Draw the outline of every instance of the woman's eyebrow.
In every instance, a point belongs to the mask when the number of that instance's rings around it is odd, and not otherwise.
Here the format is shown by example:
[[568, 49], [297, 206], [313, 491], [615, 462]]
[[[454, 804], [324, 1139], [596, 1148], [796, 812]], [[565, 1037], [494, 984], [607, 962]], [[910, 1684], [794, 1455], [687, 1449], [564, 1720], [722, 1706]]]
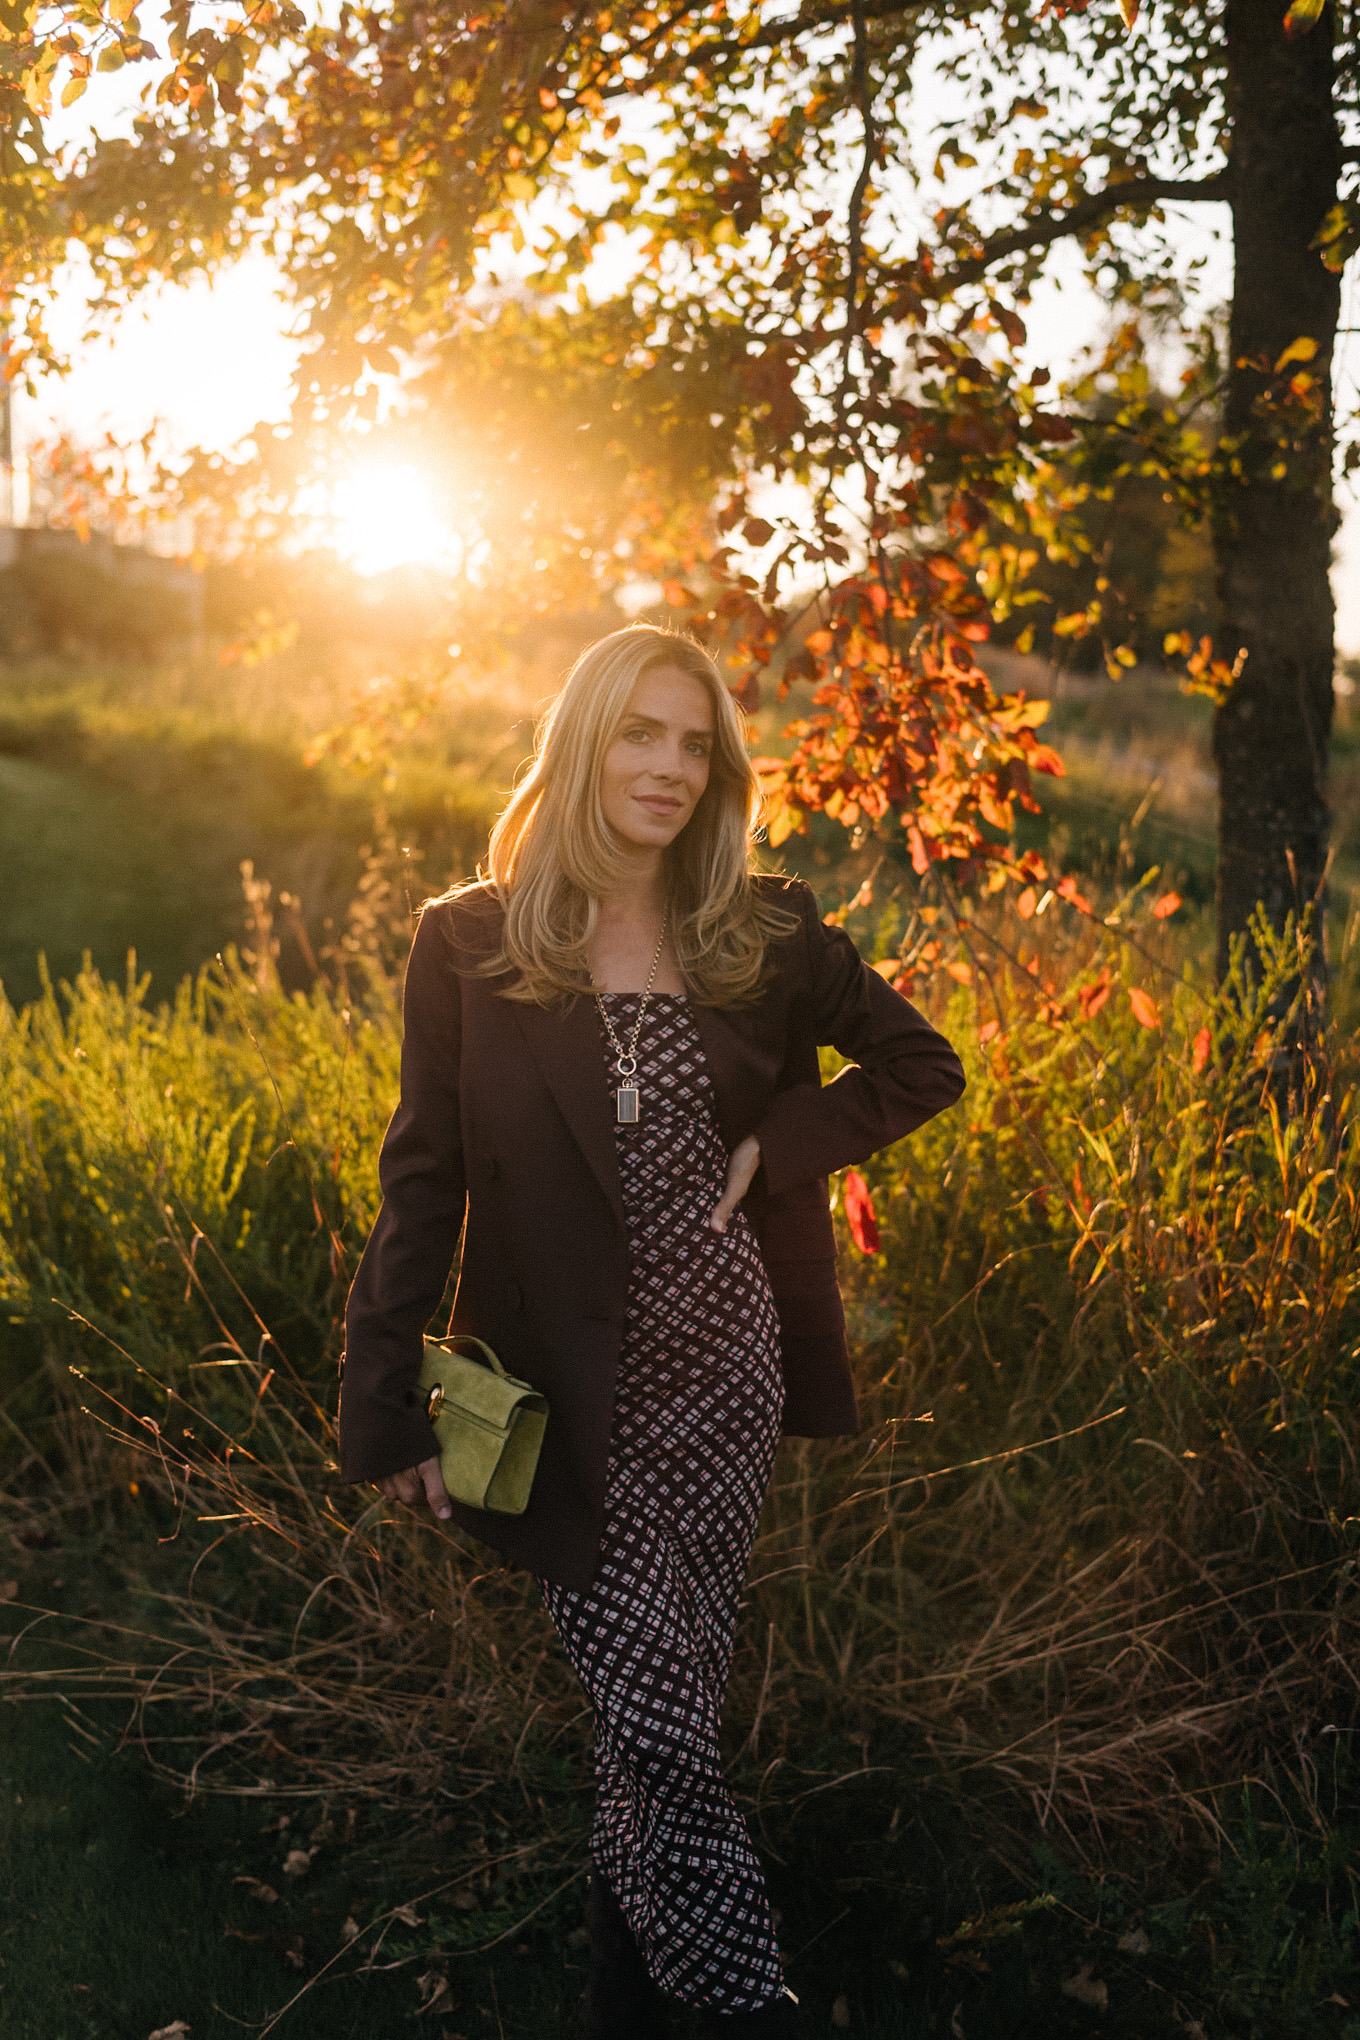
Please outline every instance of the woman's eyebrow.
[[[668, 726], [664, 719], [651, 717], [639, 712], [631, 712], [625, 719], [624, 727], [645, 727], [652, 730], [665, 730]], [[713, 727], [686, 729], [682, 734], [683, 739], [701, 738], [712, 742], [715, 733]]]

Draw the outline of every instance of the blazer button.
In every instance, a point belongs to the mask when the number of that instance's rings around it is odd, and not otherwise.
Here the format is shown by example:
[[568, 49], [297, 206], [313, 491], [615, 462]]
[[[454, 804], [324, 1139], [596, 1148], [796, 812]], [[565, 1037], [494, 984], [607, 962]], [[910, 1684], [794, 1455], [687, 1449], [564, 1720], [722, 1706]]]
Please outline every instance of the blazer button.
[[505, 1295], [508, 1306], [513, 1310], [522, 1311], [524, 1307], [524, 1294], [519, 1284], [512, 1280], [505, 1285]]

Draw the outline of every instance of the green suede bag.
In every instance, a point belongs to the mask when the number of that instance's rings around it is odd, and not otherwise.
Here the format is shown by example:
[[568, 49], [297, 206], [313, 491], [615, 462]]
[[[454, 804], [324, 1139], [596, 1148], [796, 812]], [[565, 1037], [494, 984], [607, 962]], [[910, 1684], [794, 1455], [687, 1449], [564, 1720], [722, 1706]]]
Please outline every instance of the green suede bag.
[[[522, 1515], [530, 1497], [549, 1412], [548, 1401], [531, 1386], [510, 1376], [487, 1343], [464, 1334], [443, 1341], [426, 1340], [418, 1383], [439, 1448], [440, 1467], [445, 1488], [452, 1499], [479, 1509], [507, 1515]], [[475, 1346], [487, 1364], [454, 1350], [459, 1345]]]

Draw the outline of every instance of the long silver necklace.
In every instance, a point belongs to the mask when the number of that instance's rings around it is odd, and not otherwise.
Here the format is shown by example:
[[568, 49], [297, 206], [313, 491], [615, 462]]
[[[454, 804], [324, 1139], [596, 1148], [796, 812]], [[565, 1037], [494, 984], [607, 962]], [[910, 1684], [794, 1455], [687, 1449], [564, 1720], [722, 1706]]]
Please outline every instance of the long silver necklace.
[[660, 935], [649, 975], [640, 999], [637, 1015], [626, 1050], [620, 1041], [601, 996], [597, 993], [596, 1001], [609, 1040], [614, 1051], [616, 1073], [620, 1081], [616, 1094], [616, 1120], [618, 1124], [633, 1124], [639, 1121], [640, 1092], [634, 1080], [637, 1068], [637, 1049], [647, 1003], [660, 963], [668, 925], [669, 914], [668, 909], [663, 918]]

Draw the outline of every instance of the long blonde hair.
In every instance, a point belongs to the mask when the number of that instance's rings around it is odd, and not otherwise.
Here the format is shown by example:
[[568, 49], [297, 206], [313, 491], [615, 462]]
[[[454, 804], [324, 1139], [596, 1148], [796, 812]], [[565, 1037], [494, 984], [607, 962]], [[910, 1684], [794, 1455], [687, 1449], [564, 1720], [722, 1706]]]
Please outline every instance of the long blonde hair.
[[708, 785], [667, 857], [671, 944], [681, 972], [701, 1004], [733, 1006], [753, 999], [763, 981], [768, 944], [797, 924], [752, 884], [751, 853], [760, 817], [760, 791], [746, 751], [740, 715], [712, 659], [691, 639], [647, 624], [636, 624], [608, 635], [582, 653], [538, 729], [532, 764], [491, 831], [488, 863], [480, 877], [505, 911], [499, 951], [480, 965], [485, 974], [515, 973], [505, 997], [550, 1006], [594, 990], [586, 955], [601, 899], [619, 886], [625, 866], [621, 848], [605, 817], [600, 792], [604, 755], [621, 725], [638, 681], [651, 668], [671, 666], [700, 681], [709, 693], [715, 719]]

